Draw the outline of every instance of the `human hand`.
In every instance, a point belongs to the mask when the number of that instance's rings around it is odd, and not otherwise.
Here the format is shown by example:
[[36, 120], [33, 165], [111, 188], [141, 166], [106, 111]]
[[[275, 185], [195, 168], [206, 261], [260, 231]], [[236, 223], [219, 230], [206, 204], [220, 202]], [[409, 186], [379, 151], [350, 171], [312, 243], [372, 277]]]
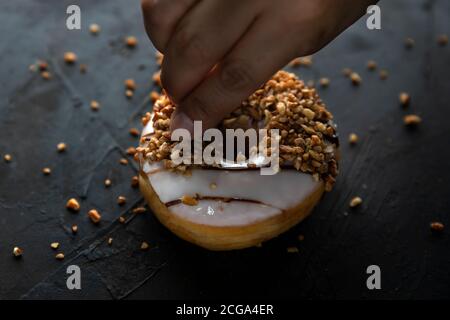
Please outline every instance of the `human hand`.
[[193, 131], [193, 120], [201, 120], [204, 129], [215, 126], [270, 77], [295, 57], [309, 55], [319, 50], [338, 35], [366, 12], [367, 6], [377, 1], [370, 0], [180, 0], [142, 0], [142, 8], [146, 30], [155, 47], [164, 54], [161, 75], [163, 86], [171, 98], [178, 106], [172, 117], [171, 129], [183, 128]]

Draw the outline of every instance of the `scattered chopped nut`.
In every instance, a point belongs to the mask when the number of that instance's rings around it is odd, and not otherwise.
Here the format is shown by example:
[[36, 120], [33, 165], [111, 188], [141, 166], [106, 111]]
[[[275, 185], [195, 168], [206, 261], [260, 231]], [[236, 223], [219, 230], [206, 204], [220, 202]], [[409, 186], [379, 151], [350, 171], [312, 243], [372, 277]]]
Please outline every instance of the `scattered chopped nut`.
[[13, 255], [16, 257], [21, 257], [23, 254], [23, 250], [19, 247], [14, 247], [13, 250]]
[[80, 205], [78, 201], [74, 198], [72, 198], [68, 200], [66, 204], [66, 208], [72, 211], [77, 212], [80, 210]]
[[353, 71], [349, 68], [343, 68], [342, 70], [342, 74], [346, 77], [350, 77]]
[[442, 46], [446, 46], [448, 44], [449, 40], [448, 35], [444, 34], [442, 34], [438, 36], [437, 40], [438, 44]]
[[130, 48], [132, 48], [136, 47], [136, 46], [138, 42], [137, 38], [133, 36], [128, 36], [125, 40], [126, 45]]
[[377, 65], [375, 61], [373, 60], [369, 60], [367, 63], [367, 69], [371, 71], [375, 70], [377, 67]]
[[312, 65], [312, 56], [307, 56], [303, 57], [299, 57], [292, 60], [289, 64], [291, 67], [295, 67], [302, 66], [308, 67]]
[[154, 73], [152, 77], [153, 82], [160, 87], [162, 87], [161, 76], [161, 71], [158, 71]]
[[63, 260], [65, 257], [63, 253], [59, 253], [55, 255], [55, 258], [58, 260]]
[[56, 250], [57, 249], [58, 249], [60, 244], [58, 242], [54, 242], [50, 244], [50, 246], [51, 248]]
[[121, 216], [119, 218], [119, 222], [123, 224], [123, 223], [127, 222], [126, 221], [125, 217]]
[[135, 136], [133, 137], [138, 137], [140, 134], [139, 130], [136, 128], [130, 128], [129, 131], [130, 135]]
[[145, 250], [149, 249], [149, 244], [147, 242], [143, 241], [141, 244], [140, 248], [141, 250]]
[[133, 91], [128, 89], [128, 90], [125, 91], [125, 96], [129, 99], [131, 99], [133, 97], [134, 93]]
[[408, 106], [410, 102], [410, 98], [409, 94], [405, 92], [401, 92], [399, 95], [399, 100], [402, 106], [406, 107], [407, 106]]
[[298, 253], [299, 251], [300, 250], [296, 247], [288, 247], [287, 250], [288, 253]]
[[48, 63], [46, 61], [40, 60], [37, 63], [38, 67], [40, 71], [44, 71], [48, 70]]
[[388, 71], [383, 69], [383, 70], [380, 71], [379, 75], [381, 80], [386, 80], [388, 77]]
[[127, 154], [132, 156], [133, 155], [136, 153], [136, 148], [134, 147], [130, 147], [128, 148], [127, 148], [126, 152]]
[[134, 80], [134, 79], [129, 78], [131, 79], [127, 79], [124, 81], [125, 87], [126, 89], [131, 90], [135, 90], [136, 88], [136, 84]]
[[191, 206], [196, 206], [198, 204], [198, 200], [197, 199], [192, 197], [188, 195], [183, 195], [181, 198], [181, 202], [184, 204]]
[[67, 146], [64, 142], [60, 142], [62, 143], [58, 143], [57, 146], [57, 151], [60, 152], [64, 152], [66, 150]]
[[330, 80], [327, 78], [322, 78], [319, 80], [319, 84], [323, 87], [328, 87], [330, 83]]
[[434, 231], [440, 232], [444, 230], [444, 224], [440, 222], [431, 222], [430, 224], [430, 228]]
[[407, 114], [404, 118], [404, 124], [407, 126], [415, 126], [421, 123], [422, 121], [422, 120], [419, 116], [412, 114], [408, 115]]
[[101, 221], [101, 216], [97, 210], [93, 209], [92, 209], [88, 212], [88, 216], [95, 225]]
[[41, 77], [45, 80], [49, 80], [51, 79], [51, 75], [50, 72], [46, 71], [42, 71], [41, 73]]
[[78, 226], [76, 225], [72, 225], [71, 228], [72, 233], [75, 234], [78, 232]]
[[125, 158], [121, 158], [119, 162], [121, 163], [119, 164], [126, 165], [128, 164], [128, 160]]
[[97, 102], [99, 101], [93, 100], [90, 102], [90, 106], [93, 111], [98, 111], [100, 107], [100, 104]]
[[93, 35], [97, 35], [100, 31], [100, 26], [98, 24], [94, 23], [89, 26], [89, 30]]
[[121, 206], [125, 204], [126, 202], [126, 197], [122, 196], [118, 196], [117, 201], [118, 205], [122, 205]]
[[43, 174], [46, 175], [50, 175], [51, 173], [51, 169], [47, 167], [46, 167], [42, 169]]
[[71, 52], [66, 52], [64, 55], [64, 61], [68, 64], [72, 64], [76, 62], [77, 60], [77, 55], [75, 53]]
[[145, 212], [148, 210], [144, 207], [136, 207], [138, 208], [134, 208], [132, 211], [133, 214], [140, 214]]
[[12, 156], [9, 154], [5, 154], [4, 157], [4, 161], [7, 162], [11, 162], [12, 160]]
[[351, 133], [349, 136], [349, 143], [354, 145], [355, 144], [358, 142], [358, 137], [355, 133]]
[[409, 49], [413, 48], [415, 45], [415, 40], [412, 38], [409, 37], [405, 39], [404, 43], [406, 48]]
[[362, 80], [359, 74], [355, 72], [353, 72], [350, 74], [350, 78], [353, 84], [353, 85], [358, 86], [362, 81]]
[[156, 61], [159, 66], [163, 65], [162, 64], [164, 55], [160, 52], [158, 50], [155, 54]]
[[105, 187], [110, 187], [112, 183], [113, 182], [109, 179], [105, 179], [104, 183]]
[[349, 204], [350, 207], [353, 208], [354, 208], [362, 204], [362, 200], [361, 198], [357, 196], [357, 197], [352, 198]]
[[138, 176], [133, 176], [131, 179], [131, 185], [134, 189], [135, 188], [139, 186], [139, 180]]
[[111, 237], [107, 239], [109, 240], [107, 241], [108, 245], [112, 245], [113, 241], [113, 238]]

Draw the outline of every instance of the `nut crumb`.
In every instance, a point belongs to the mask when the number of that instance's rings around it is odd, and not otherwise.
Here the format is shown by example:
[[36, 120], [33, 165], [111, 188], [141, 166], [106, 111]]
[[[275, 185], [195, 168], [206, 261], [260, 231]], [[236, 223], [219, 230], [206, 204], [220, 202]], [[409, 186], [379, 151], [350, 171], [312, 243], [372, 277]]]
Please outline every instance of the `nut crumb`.
[[359, 138], [358, 137], [355, 133], [351, 133], [349, 136], [349, 143], [353, 145], [357, 143]]
[[136, 37], [132, 36], [128, 36], [125, 40], [126, 45], [130, 48], [133, 48], [137, 46], [138, 41]]
[[319, 80], [319, 85], [320, 83], [321, 87], [325, 88], [329, 86], [330, 82], [329, 78], [324, 77]]
[[100, 107], [100, 105], [98, 101], [94, 100], [93, 99], [90, 103], [90, 106], [93, 111], [98, 111]]
[[198, 200], [197, 199], [192, 197], [188, 195], [183, 195], [181, 198], [181, 202], [184, 204], [191, 206], [196, 206], [198, 204]]
[[51, 79], [51, 75], [50, 72], [46, 71], [42, 71], [41, 73], [41, 77], [45, 80], [49, 80]]
[[440, 222], [434, 221], [436, 222], [432, 222], [430, 223], [430, 227], [433, 231], [442, 232], [444, 229], [444, 224]]
[[415, 45], [415, 40], [413, 38], [409, 37], [405, 39], [404, 44], [407, 49], [412, 49]]
[[422, 122], [422, 120], [418, 115], [410, 114], [411, 115], [406, 115], [404, 118], [404, 124], [407, 126], [416, 126]]
[[54, 242], [50, 244], [50, 247], [55, 250], [58, 249], [60, 244], [58, 242]]
[[129, 99], [131, 99], [133, 97], [134, 93], [132, 90], [127, 89], [125, 92], [125, 96]]
[[71, 228], [72, 233], [75, 234], [78, 232], [78, 226], [76, 225], [72, 225]]
[[214, 189], [213, 190], [217, 188], [217, 184], [215, 183], [211, 183], [210, 185], [210, 189]]
[[104, 183], [105, 187], [110, 187], [112, 183], [113, 182], [109, 179], [105, 179]]
[[129, 90], [134, 90], [132, 91], [136, 90], [136, 84], [134, 79], [129, 78], [124, 81], [125, 88]]
[[57, 144], [57, 151], [60, 152], [60, 153], [65, 151], [67, 147], [67, 145], [63, 142], [61, 142]]
[[117, 201], [118, 205], [122, 206], [123, 205], [125, 204], [127, 200], [126, 197], [122, 196], [118, 196]]
[[401, 92], [399, 95], [399, 100], [400, 104], [404, 107], [408, 106], [410, 102], [410, 98], [409, 94], [405, 92]]
[[97, 210], [93, 209], [92, 209], [88, 212], [88, 216], [94, 224], [98, 224], [101, 220], [101, 216], [99, 212]]
[[446, 46], [448, 43], [449, 42], [448, 35], [444, 34], [442, 34], [438, 36], [437, 41], [440, 46]]
[[354, 208], [361, 205], [362, 204], [362, 200], [361, 198], [357, 196], [357, 197], [352, 198], [349, 204], [350, 207], [353, 208]]
[[150, 99], [152, 103], [156, 102], [159, 99], [160, 95], [157, 91], [152, 91], [150, 94]]
[[19, 256], [20, 258], [23, 254], [23, 250], [19, 247], [14, 247], [13, 250], [13, 255], [18, 258]]
[[94, 23], [89, 26], [89, 30], [91, 34], [96, 35], [100, 32], [100, 26], [98, 24]]
[[132, 212], [134, 214], [141, 214], [147, 211], [148, 210], [144, 207], [137, 207], [133, 209]]
[[133, 176], [131, 179], [131, 185], [134, 189], [135, 188], [139, 186], [139, 180], [138, 176]]
[[141, 244], [140, 248], [141, 250], [145, 250], [149, 249], [149, 244], [147, 242], [143, 241]]
[[78, 201], [74, 198], [72, 198], [68, 200], [66, 204], [66, 208], [72, 211], [77, 212], [80, 210], [80, 205]]
[[4, 161], [8, 163], [12, 161], [12, 156], [9, 154], [5, 154], [4, 157]]
[[50, 175], [51, 173], [51, 169], [47, 167], [46, 167], [42, 169], [43, 174], [46, 175]]
[[65, 257], [63, 253], [59, 253], [55, 255], [55, 258], [58, 260], [63, 260]]
[[123, 223], [127, 222], [126, 221], [125, 217], [121, 216], [119, 218], [119, 222], [123, 224]]
[[130, 128], [129, 131], [130, 135], [132, 135], [134, 137], [138, 137], [139, 135], [140, 134], [138, 129], [136, 128]]
[[377, 65], [375, 61], [373, 60], [369, 60], [367, 63], [367, 69], [371, 71], [374, 71], [377, 67]]
[[68, 64], [74, 64], [77, 60], [77, 55], [75, 53], [71, 52], [66, 52], [64, 55], [64, 61]]
[[351, 80], [353, 85], [358, 86], [361, 84], [362, 80], [359, 74], [355, 72], [353, 72], [350, 74], [350, 78]]
[[113, 238], [111, 237], [107, 239], [109, 240], [107, 241], [108, 245], [112, 245], [113, 241]]
[[388, 77], [388, 71], [383, 69], [383, 70], [380, 71], [379, 76], [381, 80], [386, 80]]
[[119, 164], [126, 165], [128, 164], [128, 160], [125, 158], [121, 158], [119, 162], [121, 163]]

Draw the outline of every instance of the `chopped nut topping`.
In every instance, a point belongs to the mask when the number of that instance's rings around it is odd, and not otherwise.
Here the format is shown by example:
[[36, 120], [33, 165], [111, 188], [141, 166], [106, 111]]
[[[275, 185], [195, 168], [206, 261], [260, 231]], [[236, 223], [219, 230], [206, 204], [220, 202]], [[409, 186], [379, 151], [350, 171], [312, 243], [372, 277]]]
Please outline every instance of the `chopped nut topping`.
[[413, 48], [415, 45], [415, 40], [413, 38], [407, 37], [409, 38], [406, 38], [404, 43], [406, 48], [409, 49]]
[[66, 150], [67, 146], [64, 142], [60, 142], [62, 143], [58, 143], [57, 146], [57, 151], [60, 152], [64, 152]]
[[72, 233], [75, 234], [78, 232], [78, 226], [76, 225], [72, 225], [71, 228]]
[[369, 60], [367, 63], [367, 69], [371, 71], [375, 70], [377, 67], [377, 65], [375, 61], [373, 60]]
[[357, 197], [352, 198], [349, 204], [350, 207], [353, 208], [354, 208], [362, 204], [362, 200], [361, 198], [357, 196]]
[[181, 202], [184, 204], [191, 206], [196, 206], [198, 204], [198, 200], [197, 199], [192, 197], [188, 195], [183, 195], [181, 198]]
[[140, 248], [141, 250], [145, 250], [149, 249], [149, 244], [147, 242], [143, 241], [141, 244]]
[[92, 100], [90, 104], [91, 109], [94, 111], [98, 111], [100, 107], [100, 103], [99, 105], [98, 101], [94, 100]]
[[407, 126], [415, 126], [421, 123], [422, 121], [422, 120], [419, 116], [412, 114], [408, 115], [407, 114], [404, 118], [404, 124]]
[[113, 182], [109, 179], [106, 179], [104, 182], [105, 187], [110, 187], [112, 183]]
[[100, 26], [98, 24], [94, 23], [89, 26], [89, 30], [93, 35], [97, 35], [100, 31]]
[[125, 40], [126, 45], [130, 48], [132, 48], [136, 47], [136, 46], [138, 42], [137, 38], [133, 36], [128, 36]]
[[134, 214], [140, 214], [145, 212], [148, 210], [144, 207], [136, 207], [138, 208], [134, 208], [132, 212]]
[[140, 134], [139, 130], [136, 128], [133, 128], [129, 129], [130, 136], [131, 135], [135, 137], [138, 137]]
[[381, 80], [386, 80], [388, 77], [388, 71], [386, 70], [381, 70], [379, 74]]
[[132, 147], [128, 147], [130, 148], [127, 148], [126, 153], [129, 155], [134, 155], [136, 152], [136, 148]]
[[5, 154], [4, 157], [4, 161], [7, 162], [11, 162], [12, 160], [12, 156], [9, 154]]
[[88, 216], [94, 224], [98, 224], [101, 220], [101, 216], [97, 210], [93, 209], [92, 209], [88, 212]]
[[49, 80], [51, 79], [51, 75], [50, 72], [46, 71], [42, 71], [41, 73], [41, 77], [45, 80]]
[[119, 222], [123, 224], [123, 223], [127, 222], [126, 221], [125, 217], [121, 216], [119, 218]]
[[139, 180], [138, 176], [133, 176], [131, 179], [131, 185], [134, 189], [135, 188], [139, 186]]
[[51, 173], [51, 169], [47, 167], [46, 167], [42, 169], [43, 174], [46, 175], [50, 175]]
[[410, 101], [410, 97], [408, 93], [404, 92], [403, 92], [399, 94], [399, 100], [401, 104], [401, 105], [405, 107], [409, 105]]
[[449, 40], [448, 35], [444, 34], [440, 34], [442, 35], [439, 35], [437, 40], [438, 44], [442, 46], [446, 46], [448, 44]]
[[128, 89], [128, 90], [125, 91], [125, 96], [129, 99], [131, 99], [133, 97], [134, 93], [133, 91]]
[[128, 160], [125, 158], [121, 158], [119, 162], [121, 163], [119, 164], [126, 165], [128, 164]]
[[124, 205], [126, 202], [126, 197], [122, 196], [118, 196], [117, 201], [118, 205]]
[[107, 241], [108, 245], [112, 245], [113, 241], [113, 238], [111, 237], [107, 239], [109, 240]]
[[430, 223], [430, 227], [433, 231], [437, 231], [440, 232], [444, 230], [444, 224], [440, 222], [432, 222]]
[[72, 211], [77, 212], [80, 210], [80, 205], [78, 201], [74, 198], [72, 198], [68, 200], [66, 204], [66, 208]]
[[64, 55], [64, 61], [68, 64], [72, 64], [76, 62], [77, 60], [77, 55], [75, 53], [71, 52], [66, 52]]
[[127, 79], [124, 81], [125, 87], [125, 88], [129, 90], [133, 90], [133, 92], [136, 88], [136, 84], [134, 80], [134, 79], [129, 78], [131, 79]]
[[319, 84], [323, 87], [328, 87], [330, 83], [330, 80], [327, 78], [322, 78], [319, 80]]
[[50, 246], [51, 248], [56, 250], [57, 249], [58, 249], [60, 244], [58, 242], [54, 242], [50, 244]]
[[19, 247], [14, 247], [13, 250], [13, 255], [16, 257], [21, 257], [23, 254], [23, 250]]
[[58, 260], [63, 260], [65, 257], [63, 253], [59, 253], [55, 255], [55, 258]]
[[349, 143], [352, 144], [356, 144], [358, 141], [358, 137], [355, 133], [351, 133], [349, 136]]
[[287, 250], [288, 253], [299, 253], [299, 249], [296, 247], [288, 247]]
[[356, 86], [361, 85], [359, 84], [363, 81], [362, 80], [359, 74], [355, 72], [353, 72], [350, 74], [350, 78], [353, 84]]

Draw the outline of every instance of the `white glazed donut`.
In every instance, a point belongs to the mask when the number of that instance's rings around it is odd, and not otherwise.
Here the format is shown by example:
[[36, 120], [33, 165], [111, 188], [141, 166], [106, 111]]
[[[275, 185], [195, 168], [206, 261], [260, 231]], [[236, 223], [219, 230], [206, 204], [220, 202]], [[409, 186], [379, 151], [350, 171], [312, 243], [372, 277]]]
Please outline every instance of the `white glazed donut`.
[[[141, 191], [157, 218], [168, 228], [179, 237], [205, 248], [213, 250], [227, 250], [244, 248], [257, 245], [278, 235], [287, 230], [305, 218], [309, 214], [320, 199], [325, 190], [325, 181], [315, 178], [311, 173], [298, 171], [294, 167], [282, 168], [276, 175], [261, 175], [259, 170], [254, 169], [234, 170], [206, 167], [192, 167], [188, 176], [166, 168], [162, 161], [153, 161], [140, 156], [140, 185]], [[141, 142], [154, 134], [154, 123], [151, 119], [143, 128]], [[196, 199], [195, 203], [188, 205], [180, 199], [188, 195]], [[337, 139], [326, 144], [332, 148], [333, 156], [337, 153]]]

